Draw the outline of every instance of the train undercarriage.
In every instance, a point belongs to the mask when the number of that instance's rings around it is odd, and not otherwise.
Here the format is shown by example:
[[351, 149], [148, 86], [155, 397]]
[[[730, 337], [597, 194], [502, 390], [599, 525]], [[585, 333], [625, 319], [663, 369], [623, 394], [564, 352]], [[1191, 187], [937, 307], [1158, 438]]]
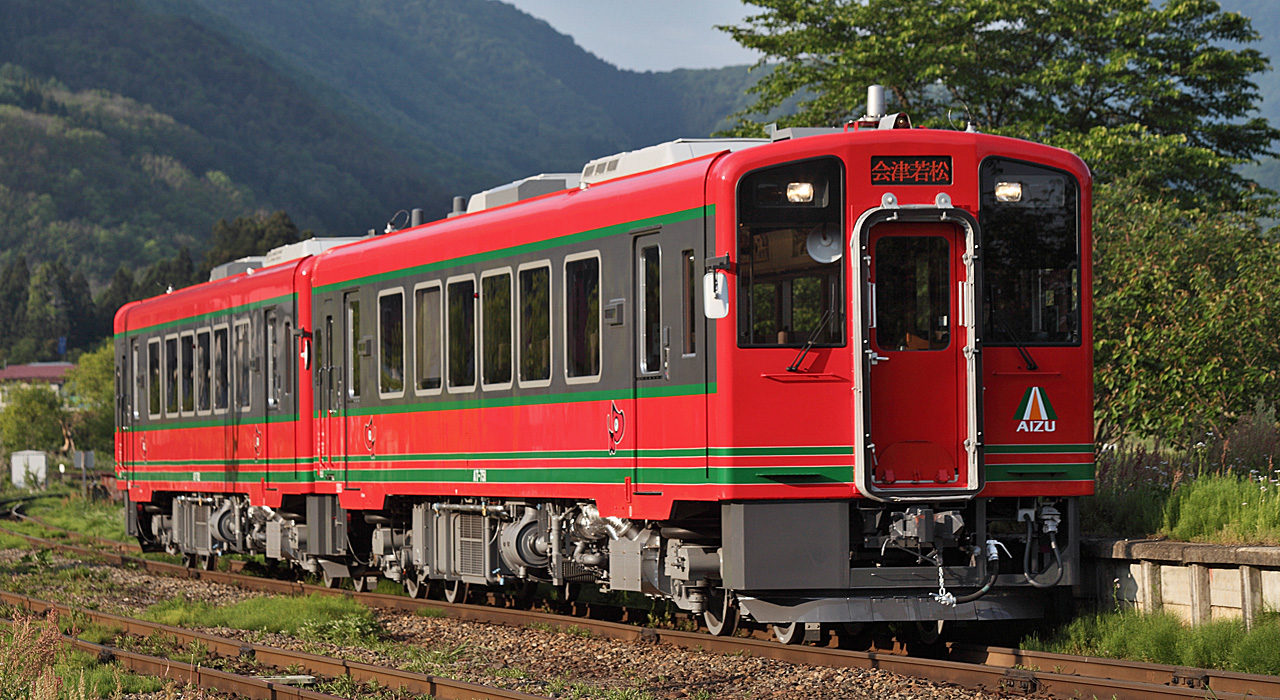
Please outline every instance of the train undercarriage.
[[367, 590], [381, 577], [401, 583], [412, 597], [422, 596], [433, 581], [442, 582], [447, 600], [462, 600], [469, 585], [525, 590], [540, 582], [569, 591], [580, 585], [597, 585], [604, 591], [629, 591], [668, 601], [703, 620], [712, 633], [731, 634], [739, 617], [771, 625], [781, 641], [815, 639], [824, 625], [864, 622], [1027, 619], [1045, 617], [1053, 594], [1078, 581], [1078, 506], [1076, 498], [975, 499], [964, 503], [887, 504], [864, 501], [751, 501], [732, 503], [678, 502], [670, 519], [656, 523], [602, 515], [591, 502], [476, 499], [388, 499], [386, 509], [376, 512], [343, 510], [336, 496], [315, 495], [287, 498], [278, 509], [251, 505], [244, 495], [157, 493], [151, 502], [131, 504], [126, 510], [128, 530], [147, 550], [182, 555], [189, 566], [210, 565], [217, 556], [236, 553], [283, 561], [335, 585], [350, 577], [357, 590]]

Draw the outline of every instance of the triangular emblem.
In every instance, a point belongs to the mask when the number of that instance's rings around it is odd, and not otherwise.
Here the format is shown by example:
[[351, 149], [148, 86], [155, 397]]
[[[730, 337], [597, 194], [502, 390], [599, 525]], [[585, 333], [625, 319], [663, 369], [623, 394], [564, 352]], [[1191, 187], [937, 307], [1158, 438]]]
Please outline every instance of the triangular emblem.
[[1014, 419], [1019, 421], [1034, 420], [1056, 420], [1057, 416], [1054, 410], [1045, 390], [1040, 387], [1029, 387], [1017, 409]]

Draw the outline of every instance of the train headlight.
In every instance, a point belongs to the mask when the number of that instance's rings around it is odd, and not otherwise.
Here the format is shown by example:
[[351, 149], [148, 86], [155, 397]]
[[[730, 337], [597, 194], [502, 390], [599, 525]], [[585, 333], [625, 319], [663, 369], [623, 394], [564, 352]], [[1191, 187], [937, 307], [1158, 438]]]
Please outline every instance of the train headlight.
[[1022, 198], [1022, 182], [997, 182], [995, 185], [995, 197], [998, 202], [1019, 202]]
[[814, 198], [814, 187], [812, 183], [806, 182], [792, 182], [787, 185], [786, 194], [788, 202], [793, 203], [811, 203]]

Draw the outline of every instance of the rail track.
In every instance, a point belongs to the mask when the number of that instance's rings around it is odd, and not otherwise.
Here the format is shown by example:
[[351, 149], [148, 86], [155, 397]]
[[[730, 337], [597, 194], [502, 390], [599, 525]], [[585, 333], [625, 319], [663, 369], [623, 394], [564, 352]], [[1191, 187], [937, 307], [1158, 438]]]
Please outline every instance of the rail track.
[[[380, 684], [443, 700], [466, 700], [488, 698], [495, 700], [546, 700], [545, 696], [540, 696], [403, 670], [255, 644], [185, 629], [38, 599], [22, 594], [0, 591], [0, 602], [35, 613], [44, 613], [52, 609], [63, 615], [73, 615], [103, 626], [141, 637], [163, 634], [182, 644], [198, 642], [214, 654], [224, 657], [251, 657], [261, 664], [278, 669], [300, 668], [317, 677], [347, 676], [359, 683], [375, 680]], [[115, 658], [136, 672], [146, 675], [171, 678], [199, 686], [267, 700], [294, 698], [331, 698], [335, 696], [265, 679], [235, 674], [91, 643], [64, 635], [65, 642], [101, 658]]]
[[[561, 614], [418, 599], [402, 596], [346, 591], [293, 582], [191, 568], [39, 538], [0, 528], [38, 545], [105, 559], [114, 564], [130, 564], [156, 574], [193, 578], [282, 595], [318, 594], [351, 596], [369, 606], [388, 610], [415, 611], [429, 606], [455, 619], [519, 626], [534, 624], [560, 629], [588, 630], [595, 637], [663, 644], [724, 654], [741, 654], [812, 666], [878, 669], [925, 680], [1020, 695], [1063, 698], [1115, 698], [1119, 700], [1155, 698], [1213, 698], [1218, 700], [1280, 698], [1280, 677], [1250, 674], [964, 644], [946, 644], [935, 650], [937, 658], [908, 657], [899, 645], [886, 650], [861, 651], [813, 646], [790, 646], [759, 638], [718, 637], [703, 633], [661, 629]], [[589, 607], [574, 609], [576, 613], [589, 612]]]

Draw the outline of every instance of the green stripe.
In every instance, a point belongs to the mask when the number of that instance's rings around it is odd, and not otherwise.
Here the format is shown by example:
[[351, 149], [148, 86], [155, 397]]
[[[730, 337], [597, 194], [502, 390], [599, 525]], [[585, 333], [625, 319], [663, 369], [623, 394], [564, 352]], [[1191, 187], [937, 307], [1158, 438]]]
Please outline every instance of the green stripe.
[[1053, 480], [1079, 481], [1084, 480], [1090, 481], [1094, 479], [1094, 464], [1090, 462], [1085, 464], [1015, 464], [985, 465], [987, 482], [1000, 481]]
[[176, 320], [138, 328], [129, 329], [123, 334], [125, 338], [144, 334], [148, 334], [203, 321], [214, 321], [227, 316], [241, 313], [265, 307], [278, 305], [286, 302], [292, 305], [297, 295], [292, 293], [270, 299], [245, 304], [228, 308], [214, 312], [186, 317]]
[[[852, 472], [849, 466], [823, 467], [773, 467], [766, 469], [728, 468], [706, 468], [699, 466], [685, 469], [669, 467], [639, 469], [638, 486], [667, 484], [698, 485], [803, 483], [808, 484], [852, 483]], [[589, 468], [560, 467], [554, 468], [510, 468], [486, 470], [486, 483], [592, 483], [617, 484], [629, 477], [635, 478], [638, 471], [628, 466]], [[394, 483], [421, 483], [425, 482], [474, 483], [475, 471], [470, 468], [418, 468], [398, 469], [349, 467], [323, 470], [343, 482]], [[272, 472], [239, 471], [201, 474], [201, 483], [256, 483], [265, 478], [270, 483], [299, 483], [311, 480], [308, 471], [296, 474]], [[152, 481], [191, 481], [191, 472], [174, 471], [140, 474], [132, 480], [137, 484]]]
[[228, 421], [229, 414], [225, 414], [174, 422], [154, 423], [142, 423], [135, 425], [132, 432], [137, 433], [184, 429], [189, 429], [236, 426], [241, 427], [251, 427], [256, 425], [269, 424], [289, 423], [298, 421], [298, 412], [283, 414], [275, 414], [262, 417], [247, 418], [237, 423], [232, 423]]
[[352, 285], [372, 284], [430, 273], [439, 270], [471, 264], [476, 264], [506, 257], [527, 254], [626, 233], [641, 227], [670, 225], [714, 215], [714, 204], [663, 215], [634, 220], [600, 228], [534, 242], [435, 262], [352, 279], [315, 287], [313, 292], [318, 295], [336, 291]]
[[984, 449], [987, 454], [1039, 454], [1050, 453], [1073, 454], [1092, 454], [1095, 447], [1091, 444], [1063, 444], [1057, 445], [1023, 444], [1005, 445], [986, 445]]
[[[392, 415], [402, 413], [410, 413], [483, 408], [496, 408], [590, 402], [612, 400], [630, 400], [637, 395], [631, 388], [616, 390], [583, 391], [523, 396], [495, 396], [476, 392], [465, 398], [455, 398], [423, 402], [364, 408], [349, 408], [345, 414], [350, 416]], [[638, 392], [638, 398], [662, 398], [716, 394], [717, 384], [712, 382], [652, 387], [647, 387]], [[319, 418], [320, 410], [315, 415]]]

